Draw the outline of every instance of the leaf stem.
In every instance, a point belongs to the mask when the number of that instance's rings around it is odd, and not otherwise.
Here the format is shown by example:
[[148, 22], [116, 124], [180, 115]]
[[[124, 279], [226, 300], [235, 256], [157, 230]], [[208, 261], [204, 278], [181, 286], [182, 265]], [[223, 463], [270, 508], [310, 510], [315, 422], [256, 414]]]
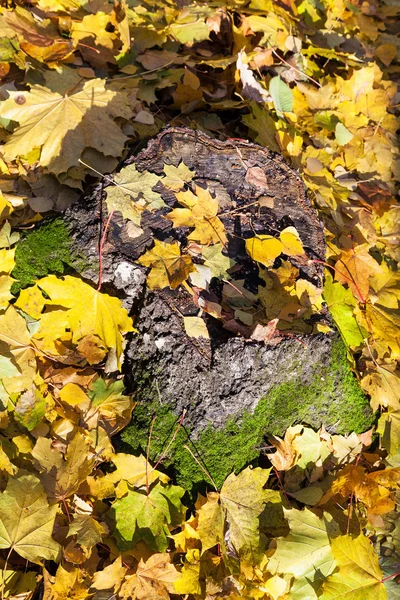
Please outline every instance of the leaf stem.
[[165, 457], [174, 441], [175, 441], [177, 435], [182, 425], [184, 419], [188, 410], [184, 409], [178, 423], [174, 433], [170, 441], [158, 460], [155, 465], [150, 472], [151, 473], [153, 472], [162, 461]]
[[61, 500], [63, 504], [67, 518], [69, 524], [71, 523], [71, 519], [67, 504], [65, 500], [65, 497], [61, 497]]
[[400, 571], [397, 572], [382, 579], [380, 582], [383, 583], [388, 580], [392, 579], [400, 575]]
[[10, 557], [11, 553], [13, 549], [13, 546], [11, 546], [7, 555], [4, 566], [3, 571], [1, 595], [1, 600], [4, 600], [5, 582], [6, 572], [8, 564], [8, 561]]
[[98, 284], [97, 291], [100, 291], [102, 285], [103, 265], [103, 250], [105, 243], [108, 229], [110, 225], [110, 223], [114, 213], [114, 210], [111, 210], [107, 220], [99, 246], [99, 279]]
[[148, 440], [147, 446], [146, 457], [146, 491], [147, 497], [149, 494], [149, 473], [148, 469], [149, 463], [149, 456], [150, 452], [151, 440], [152, 435], [155, 421], [158, 415], [154, 415], [151, 423]]
[[199, 466], [211, 482], [216, 492], [218, 492], [218, 489], [214, 480], [210, 474], [207, 470], [201, 463], [188, 446], [185, 444], [183, 447], [188, 451]]

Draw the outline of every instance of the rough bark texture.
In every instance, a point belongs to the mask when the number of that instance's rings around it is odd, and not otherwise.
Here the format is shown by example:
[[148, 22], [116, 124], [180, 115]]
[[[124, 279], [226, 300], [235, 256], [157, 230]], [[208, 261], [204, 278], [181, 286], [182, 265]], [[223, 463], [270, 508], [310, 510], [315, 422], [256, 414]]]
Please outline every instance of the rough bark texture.
[[[351, 402], [347, 388], [341, 384], [342, 374], [333, 372], [332, 347], [339, 340], [336, 334], [303, 335], [299, 338], [285, 337], [279, 344], [270, 346], [248, 341], [227, 332], [215, 318], [205, 316], [210, 335], [208, 342], [186, 336], [180, 314], [190, 315], [198, 312], [189, 295], [182, 291], [146, 291], [145, 270], [133, 263], [156, 239], [186, 241], [187, 228], [172, 229], [172, 223], [163, 217], [167, 208], [142, 217], [143, 236], [131, 239], [127, 224], [118, 213], [113, 216], [104, 249], [103, 274], [103, 289], [120, 296], [127, 307], [137, 315], [135, 324], [140, 334], [132, 337], [127, 348], [130, 383], [139, 401], [148, 401], [154, 410], [154, 401], [170, 405], [176, 416], [187, 410], [186, 422], [197, 436], [210, 422], [214, 428], [223, 428], [231, 417], [240, 418], [244, 410], [254, 411], [259, 402], [278, 386], [290, 383], [305, 387], [315, 385], [315, 380], [331, 376], [333, 383], [325, 389], [322, 381], [320, 402], [307, 407], [305, 416], [300, 393], [298, 410], [289, 415], [293, 422], [298, 418], [317, 426], [323, 423], [331, 426], [340, 419], [332, 409], [333, 402], [338, 408]], [[257, 291], [257, 267], [246, 254], [243, 240], [257, 234], [275, 234], [291, 224], [299, 233], [308, 258], [324, 259], [323, 228], [310, 204], [300, 177], [280, 157], [257, 145], [240, 141], [218, 141], [189, 129], [171, 128], [162, 132], [137, 155], [129, 157], [121, 167], [134, 162], [139, 171], [145, 170], [161, 174], [165, 164], [178, 165], [181, 160], [191, 169], [196, 171], [195, 183], [203, 187], [207, 186], [217, 194], [224, 224], [229, 235], [228, 254], [243, 266], [236, 279], [244, 279], [249, 290]], [[84, 272], [84, 276], [96, 283], [98, 275], [98, 244], [107, 215], [103, 190], [110, 184], [106, 177], [103, 182], [88, 192], [80, 202], [69, 209], [65, 218], [70, 227], [76, 249], [87, 258], [91, 267]], [[291, 260], [301, 271], [302, 275], [318, 286], [322, 285], [322, 266], [299, 257]], [[248, 169], [260, 167], [266, 175], [267, 186], [258, 187], [249, 182]], [[176, 206], [175, 195], [160, 184], [158, 189], [169, 207]], [[366, 405], [353, 408], [361, 413], [368, 421], [370, 413]], [[289, 425], [286, 418], [281, 427]], [[232, 209], [244, 209], [232, 214]], [[338, 429], [346, 429], [342, 422]]]

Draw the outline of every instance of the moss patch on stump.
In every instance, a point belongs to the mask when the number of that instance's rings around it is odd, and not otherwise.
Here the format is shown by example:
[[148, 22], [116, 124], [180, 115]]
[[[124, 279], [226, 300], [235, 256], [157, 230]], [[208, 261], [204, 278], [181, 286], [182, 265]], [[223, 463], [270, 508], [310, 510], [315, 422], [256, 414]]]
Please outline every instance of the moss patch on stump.
[[17, 246], [15, 255], [16, 265], [11, 275], [17, 280], [12, 286], [12, 293], [16, 294], [22, 289], [32, 284], [39, 279], [53, 273], [61, 275], [73, 271], [81, 271], [84, 267], [84, 259], [75, 253], [73, 247], [73, 242], [70, 237], [68, 227], [61, 218], [59, 218], [40, 224], [34, 229], [26, 233]]
[[[237, 472], [250, 463], [256, 463], [268, 434], [283, 436], [286, 429], [297, 422], [312, 426], [323, 424], [334, 427], [338, 433], [363, 432], [373, 424], [375, 418], [370, 408], [368, 400], [362, 391], [347, 362], [345, 347], [340, 340], [333, 344], [330, 366], [317, 369], [311, 385], [303, 385], [299, 382], [284, 383], [273, 388], [265, 397], [261, 398], [254, 413], [243, 412], [240, 418], [231, 418], [223, 429], [216, 429], [210, 424], [193, 440], [189, 429], [182, 425], [168, 452], [164, 465], [173, 468], [178, 484], [189, 490], [206, 480], [204, 472], [184, 446], [188, 445], [196, 456], [204, 465], [219, 487], [232, 470]], [[151, 441], [150, 460], [157, 460], [165, 449], [172, 437], [179, 419], [166, 404], [162, 405], [157, 397], [153, 402], [142, 403], [138, 397], [138, 404], [134, 410], [132, 422], [122, 433], [120, 451], [145, 452], [152, 418], [156, 414]], [[343, 399], [335, 403], [336, 397]]]

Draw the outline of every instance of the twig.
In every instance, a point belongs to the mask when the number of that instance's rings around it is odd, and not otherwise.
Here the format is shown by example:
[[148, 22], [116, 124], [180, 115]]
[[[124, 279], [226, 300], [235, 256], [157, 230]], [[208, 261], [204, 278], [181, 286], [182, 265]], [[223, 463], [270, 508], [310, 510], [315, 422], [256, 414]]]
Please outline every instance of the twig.
[[153, 472], [162, 461], [165, 457], [169, 450], [169, 449], [175, 440], [178, 433], [182, 425], [184, 419], [188, 410], [184, 409], [178, 423], [172, 438], [156, 463], [150, 472], [151, 473]]
[[146, 456], [146, 489], [147, 497], [149, 494], [149, 470], [148, 472], [149, 459], [151, 440], [154, 424], [157, 417], [157, 415], [154, 415], [150, 428], [147, 447]]
[[105, 244], [107, 232], [110, 225], [110, 223], [114, 213], [114, 210], [111, 210], [106, 223], [101, 240], [99, 246], [99, 278], [97, 290], [100, 291], [102, 283], [103, 267], [103, 249]]
[[350, 522], [352, 514], [353, 500], [353, 498], [354, 494], [352, 493], [350, 497], [350, 503], [348, 509], [348, 513], [346, 529], [346, 534], [348, 534], [350, 529]]
[[290, 501], [286, 491], [281, 481], [279, 473], [277, 469], [273, 465], [273, 470], [276, 476], [280, 487], [288, 503], [290, 504]]
[[296, 67], [292, 65], [289, 63], [284, 59], [271, 47], [271, 49], [274, 55], [282, 62], [288, 66], [288, 67], [293, 69], [310, 80], [320, 88], [322, 87], [321, 84], [311, 77]]
[[388, 576], [384, 578], [380, 581], [382, 583], [388, 580], [396, 577], [400, 575], [400, 571], [396, 573]]
[[185, 444], [183, 447], [188, 451], [199, 466], [211, 482], [216, 492], [218, 492], [218, 489], [215, 482], [210, 474], [207, 470], [200, 462], [188, 446]]

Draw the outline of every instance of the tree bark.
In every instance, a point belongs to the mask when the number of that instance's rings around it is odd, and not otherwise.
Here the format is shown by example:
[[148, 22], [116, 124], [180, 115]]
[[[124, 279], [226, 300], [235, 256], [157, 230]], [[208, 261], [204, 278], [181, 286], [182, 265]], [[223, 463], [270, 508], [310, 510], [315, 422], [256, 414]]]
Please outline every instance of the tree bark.
[[[214, 428], [223, 428], [230, 418], [240, 419], [244, 411], [253, 412], [261, 400], [279, 386], [296, 383], [304, 390], [329, 373], [338, 383], [321, 390], [321, 402], [305, 406], [300, 396], [297, 409], [270, 429], [281, 433], [291, 421], [302, 420], [315, 425], [333, 426], [337, 419], [332, 417], [332, 403], [347, 403], [346, 392], [340, 383], [341, 374], [333, 372], [332, 349], [339, 339], [337, 332], [312, 335], [313, 323], [309, 322], [309, 332], [282, 338], [279, 343], [261, 344], [227, 331], [222, 322], [208, 315], [204, 316], [210, 335], [209, 341], [186, 336], [181, 315], [196, 315], [198, 310], [189, 294], [181, 288], [150, 291], [146, 289], [146, 271], [135, 262], [157, 239], [165, 241], [177, 240], [185, 247], [189, 228], [175, 228], [164, 216], [177, 202], [174, 194], [159, 183], [157, 188], [168, 207], [143, 216], [141, 225], [145, 233], [136, 239], [129, 236], [129, 223], [117, 212], [112, 216], [103, 251], [103, 290], [118, 295], [135, 316], [135, 326], [139, 333], [130, 339], [126, 352], [128, 381], [138, 400], [154, 408], [154, 402], [169, 405], [177, 416], [187, 411], [186, 422], [197, 436], [210, 422]], [[217, 141], [199, 132], [184, 128], [166, 128], [137, 155], [131, 155], [120, 167], [134, 163], [139, 171], [147, 170], [162, 175], [165, 163], [177, 166], [182, 160], [195, 174], [194, 182], [201, 187], [207, 187], [219, 198], [220, 214], [228, 235], [227, 253], [241, 266], [232, 277], [242, 281], [250, 292], [256, 293], [259, 282], [257, 265], [246, 254], [244, 240], [257, 234], [276, 235], [286, 227], [293, 226], [298, 231], [307, 256], [288, 258], [300, 270], [300, 274], [317, 286], [322, 287], [323, 266], [308, 259], [324, 260], [325, 246], [322, 224], [310, 203], [300, 176], [279, 156], [257, 145], [240, 140]], [[78, 204], [73, 205], [65, 215], [76, 247], [91, 265], [82, 275], [97, 284], [99, 242], [108, 217], [104, 191], [111, 182], [106, 176], [102, 182], [87, 192]], [[220, 298], [221, 283], [213, 279], [210, 291]], [[327, 310], [317, 318], [330, 322]], [[369, 408], [358, 408], [367, 416]]]

